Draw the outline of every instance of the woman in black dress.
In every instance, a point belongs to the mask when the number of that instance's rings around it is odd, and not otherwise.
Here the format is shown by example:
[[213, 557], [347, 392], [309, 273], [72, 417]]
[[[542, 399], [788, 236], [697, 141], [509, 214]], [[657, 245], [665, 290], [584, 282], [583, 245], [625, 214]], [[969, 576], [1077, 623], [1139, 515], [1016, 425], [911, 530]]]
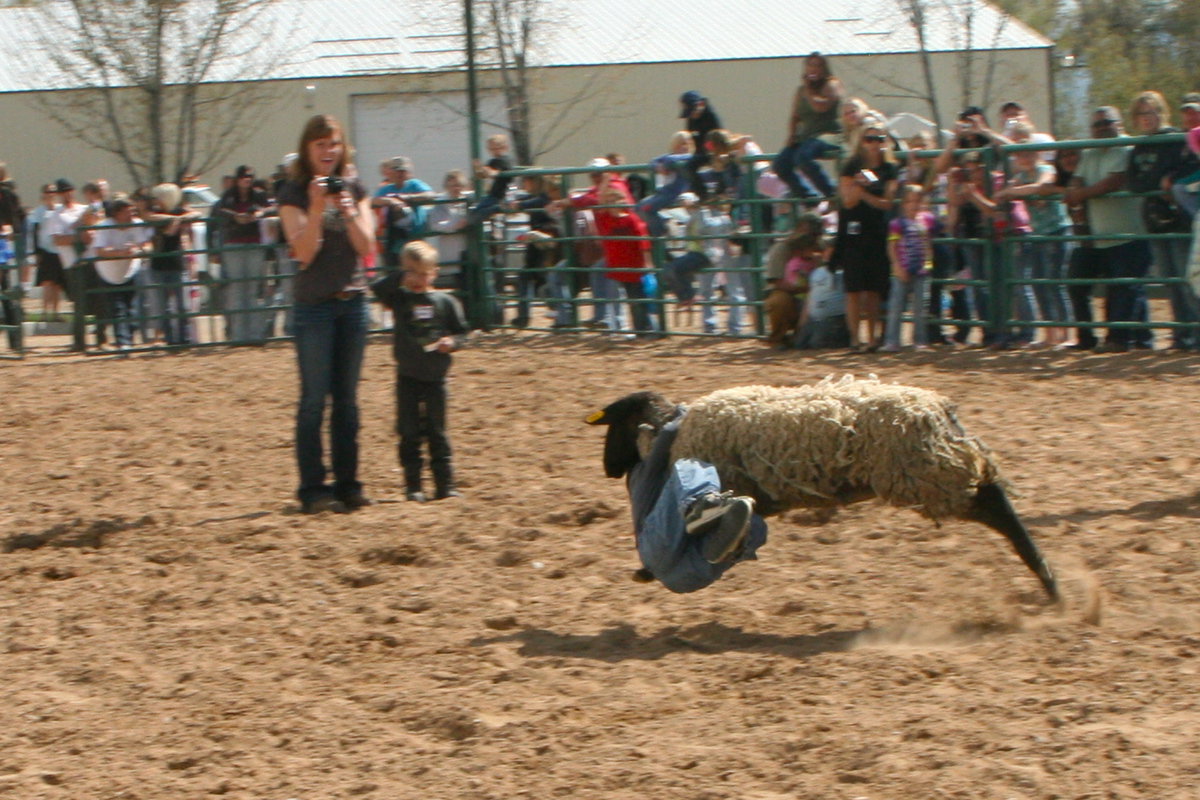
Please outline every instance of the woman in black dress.
[[[889, 148], [887, 130], [882, 120], [870, 119], [865, 125], [856, 151], [845, 163], [840, 175], [838, 191], [841, 205], [832, 265], [843, 270], [846, 301], [846, 315], [852, 349], [874, 351], [880, 345], [883, 332], [880, 307], [889, 285], [890, 266], [887, 251], [887, 223], [897, 186], [898, 170]], [[860, 337], [860, 323], [866, 320], [866, 338]]]

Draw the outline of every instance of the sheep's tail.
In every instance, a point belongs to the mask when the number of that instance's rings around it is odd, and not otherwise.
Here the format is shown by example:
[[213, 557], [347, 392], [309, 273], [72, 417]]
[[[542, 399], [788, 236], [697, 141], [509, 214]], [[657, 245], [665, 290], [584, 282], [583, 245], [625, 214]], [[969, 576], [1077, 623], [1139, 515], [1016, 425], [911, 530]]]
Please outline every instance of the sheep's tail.
[[981, 484], [965, 517], [982, 523], [1000, 532], [1009, 540], [1024, 563], [1036, 574], [1050, 598], [1055, 601], [1060, 600], [1057, 582], [1051, 569], [1027, 530], [1014, 511], [1003, 488], [998, 483]]

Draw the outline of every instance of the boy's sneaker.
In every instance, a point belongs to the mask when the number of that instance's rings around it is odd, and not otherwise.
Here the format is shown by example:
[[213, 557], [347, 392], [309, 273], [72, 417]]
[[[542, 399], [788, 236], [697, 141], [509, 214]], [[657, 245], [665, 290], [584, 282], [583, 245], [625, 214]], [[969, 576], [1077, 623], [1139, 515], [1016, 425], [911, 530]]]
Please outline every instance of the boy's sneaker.
[[730, 490], [725, 492], [710, 492], [695, 498], [687, 508], [684, 514], [685, 530], [688, 535], [700, 535], [715, 527], [716, 522], [725, 512], [728, 505], [735, 498]]
[[715, 528], [706, 534], [701, 544], [701, 553], [708, 562], [714, 564], [724, 563], [735, 559], [742, 548], [749, 530], [755, 501], [749, 497], [734, 497], [724, 508]]

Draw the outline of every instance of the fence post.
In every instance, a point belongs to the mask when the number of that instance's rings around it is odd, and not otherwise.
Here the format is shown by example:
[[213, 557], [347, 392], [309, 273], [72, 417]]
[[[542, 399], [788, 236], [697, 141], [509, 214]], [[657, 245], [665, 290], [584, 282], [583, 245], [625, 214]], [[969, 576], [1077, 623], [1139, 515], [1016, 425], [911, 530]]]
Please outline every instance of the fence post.
[[87, 285], [85, 272], [90, 262], [78, 262], [67, 269], [68, 292], [73, 304], [72, 325], [72, 352], [84, 352], [86, 348], [86, 320], [88, 308]]

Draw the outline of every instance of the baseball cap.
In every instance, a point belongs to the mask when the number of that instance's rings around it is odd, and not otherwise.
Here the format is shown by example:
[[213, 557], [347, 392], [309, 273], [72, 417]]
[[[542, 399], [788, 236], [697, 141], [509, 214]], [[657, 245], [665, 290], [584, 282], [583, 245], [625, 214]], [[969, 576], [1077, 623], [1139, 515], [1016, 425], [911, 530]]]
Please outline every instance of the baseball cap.
[[959, 114], [958, 119], [961, 120], [966, 120], [973, 116], [982, 116], [984, 113], [980, 107], [976, 106], [968, 106]]
[[1183, 96], [1180, 110], [1191, 110], [1200, 111], [1200, 92], [1191, 92], [1193, 93], [1188, 93]]
[[590, 160], [585, 166], [594, 169], [604, 169], [613, 166], [607, 158], [597, 157]]
[[693, 90], [683, 93], [680, 98], [680, 101], [685, 107], [681, 113], [680, 118], [686, 117], [697, 104], [705, 99], [698, 91]]
[[411, 172], [413, 167], [413, 162], [411, 158], [403, 156], [396, 156], [391, 159], [391, 169], [407, 171]]

